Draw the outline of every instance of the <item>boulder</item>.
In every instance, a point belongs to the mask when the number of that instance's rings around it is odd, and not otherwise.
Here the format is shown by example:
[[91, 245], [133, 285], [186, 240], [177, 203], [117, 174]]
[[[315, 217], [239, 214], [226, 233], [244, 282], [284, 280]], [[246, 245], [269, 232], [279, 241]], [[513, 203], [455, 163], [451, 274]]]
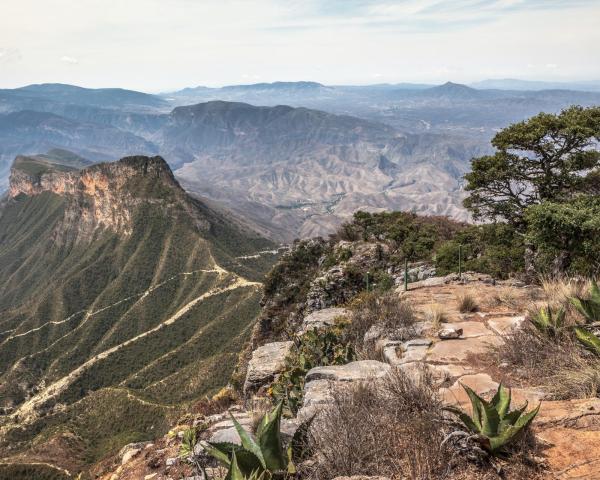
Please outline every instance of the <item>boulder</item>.
[[302, 334], [315, 328], [320, 328], [334, 325], [336, 318], [347, 316], [350, 312], [344, 308], [326, 308], [324, 309], [315, 311], [305, 317], [299, 330], [298, 333]]
[[316, 380], [343, 381], [355, 381], [370, 380], [382, 377], [388, 374], [391, 368], [388, 364], [374, 360], [363, 360], [361, 361], [355, 361], [344, 365], [326, 366], [316, 367], [308, 371], [305, 379], [307, 383]]
[[277, 374], [281, 372], [285, 366], [285, 358], [289, 353], [293, 345], [292, 341], [276, 342], [266, 344], [254, 350], [252, 357], [248, 365], [248, 369], [243, 389], [245, 394], [249, 392], [254, 391], [273, 380]]
[[454, 339], [461, 337], [463, 333], [463, 329], [454, 327], [450, 325], [447, 325], [438, 332], [438, 337], [443, 340]]

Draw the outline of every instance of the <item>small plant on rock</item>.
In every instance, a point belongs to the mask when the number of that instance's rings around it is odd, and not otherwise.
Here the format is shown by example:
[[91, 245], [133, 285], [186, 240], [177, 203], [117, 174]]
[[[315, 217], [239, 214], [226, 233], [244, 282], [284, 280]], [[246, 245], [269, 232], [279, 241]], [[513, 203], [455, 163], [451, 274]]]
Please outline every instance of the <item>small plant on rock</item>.
[[347, 324], [339, 320], [333, 327], [314, 329], [307, 332], [296, 339], [296, 343], [292, 351], [286, 360], [286, 367], [269, 389], [269, 393], [274, 400], [284, 402], [284, 408], [290, 413], [295, 415], [300, 407], [303, 399], [304, 378], [308, 371], [316, 366], [342, 365], [355, 360], [356, 356], [352, 345], [347, 337]]
[[281, 401], [276, 407], [266, 414], [259, 423], [255, 437], [245, 430], [232, 415], [232, 419], [237, 432], [241, 440], [241, 444], [203, 442], [202, 445], [206, 452], [229, 470], [224, 480], [238, 480], [251, 479], [256, 480], [264, 478], [271, 479], [284, 478], [288, 475], [296, 473], [296, 463], [302, 460], [305, 454], [304, 447], [306, 443], [305, 439], [311, 421], [305, 423], [298, 428], [289, 446], [285, 447], [282, 441], [280, 427], [283, 405]]
[[459, 299], [459, 311], [462, 313], [469, 313], [476, 312], [479, 308], [477, 303], [473, 296], [469, 294], [463, 294]]
[[538, 413], [540, 406], [526, 413], [527, 403], [520, 409], [510, 411], [511, 395], [510, 389], [506, 389], [500, 384], [497, 391], [492, 400], [488, 402], [482, 398], [466, 385], [462, 385], [471, 402], [472, 412], [471, 416], [456, 407], [446, 407], [447, 410], [457, 415], [470, 432], [475, 434], [474, 440], [478, 442], [484, 450], [494, 456], [506, 452], [506, 448], [523, 434]]
[[553, 338], [557, 337], [565, 327], [566, 310], [563, 306], [555, 310], [550, 307], [552, 306], [546, 306], [548, 307], [542, 308], [533, 315], [530, 319], [531, 322], [540, 333]]

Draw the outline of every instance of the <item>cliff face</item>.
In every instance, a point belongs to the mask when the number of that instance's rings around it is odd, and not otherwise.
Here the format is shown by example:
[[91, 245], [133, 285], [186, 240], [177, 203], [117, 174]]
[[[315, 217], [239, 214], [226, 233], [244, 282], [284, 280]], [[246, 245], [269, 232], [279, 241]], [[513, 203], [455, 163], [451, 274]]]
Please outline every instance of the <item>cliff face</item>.
[[[133, 211], [143, 203], [151, 203], [161, 205], [167, 208], [176, 204], [191, 212], [184, 192], [175, 179], [167, 163], [160, 157], [133, 156], [124, 158], [116, 162], [99, 164], [80, 170], [48, 163], [29, 157], [18, 157], [11, 170], [9, 194], [10, 199], [22, 194], [29, 196], [39, 195], [44, 192], [50, 192], [63, 197], [68, 201], [63, 221], [54, 238], [61, 243], [70, 238], [77, 241], [90, 240], [99, 229], [109, 229], [114, 232], [130, 236], [133, 229]], [[202, 230], [203, 222], [196, 217], [196, 225]]]

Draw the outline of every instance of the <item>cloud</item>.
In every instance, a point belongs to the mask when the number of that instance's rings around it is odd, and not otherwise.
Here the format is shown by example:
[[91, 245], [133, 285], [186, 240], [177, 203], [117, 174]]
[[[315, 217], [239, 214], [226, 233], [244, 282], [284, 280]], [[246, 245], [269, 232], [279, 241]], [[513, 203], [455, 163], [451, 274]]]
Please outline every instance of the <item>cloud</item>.
[[76, 58], [69, 56], [65, 56], [67, 55], [60, 57], [60, 61], [67, 64], [71, 65], [75, 65], [79, 63], [79, 60]]
[[7, 63], [19, 61], [22, 57], [20, 51], [14, 48], [0, 48], [0, 63]]

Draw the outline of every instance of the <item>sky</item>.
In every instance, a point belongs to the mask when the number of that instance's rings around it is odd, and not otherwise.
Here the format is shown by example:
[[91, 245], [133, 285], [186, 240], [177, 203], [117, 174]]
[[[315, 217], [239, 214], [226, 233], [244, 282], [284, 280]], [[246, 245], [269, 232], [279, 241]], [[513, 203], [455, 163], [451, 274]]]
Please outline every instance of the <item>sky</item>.
[[198, 85], [215, 86], [277, 81], [311, 80], [327, 84], [360, 84], [408, 82], [437, 83], [448, 81], [467, 83], [488, 78], [512, 78], [559, 81], [600, 80], [600, 27], [600, 0], [212, 0], [0, 0], [0, 88], [12, 88], [34, 83], [57, 82], [92, 87], [124, 87], [155, 93]]

